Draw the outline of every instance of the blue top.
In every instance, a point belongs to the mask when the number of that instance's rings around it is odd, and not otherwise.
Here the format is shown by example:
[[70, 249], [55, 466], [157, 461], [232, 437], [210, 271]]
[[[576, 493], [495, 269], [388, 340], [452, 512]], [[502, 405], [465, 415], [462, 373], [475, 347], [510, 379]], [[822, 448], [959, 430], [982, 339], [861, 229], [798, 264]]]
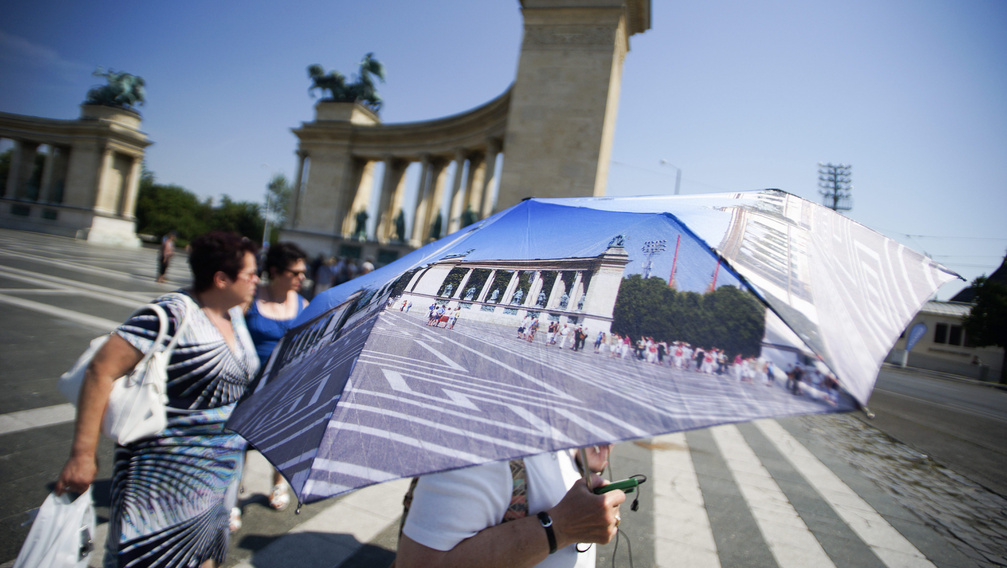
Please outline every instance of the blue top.
[[298, 293], [298, 305], [297, 314], [292, 318], [285, 320], [276, 320], [265, 316], [259, 312], [257, 305], [257, 299], [252, 302], [249, 310], [245, 315], [246, 324], [254, 344], [258, 356], [263, 365], [266, 363], [274, 348], [285, 333], [293, 327], [298, 315], [303, 311], [307, 301]]

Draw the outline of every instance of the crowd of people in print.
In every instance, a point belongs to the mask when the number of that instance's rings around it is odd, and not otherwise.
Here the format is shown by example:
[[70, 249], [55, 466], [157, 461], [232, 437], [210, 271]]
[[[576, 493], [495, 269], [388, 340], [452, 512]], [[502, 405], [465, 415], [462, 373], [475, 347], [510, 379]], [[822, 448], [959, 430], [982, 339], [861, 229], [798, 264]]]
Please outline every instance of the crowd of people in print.
[[[434, 303], [429, 306], [428, 311], [428, 318], [427, 325], [434, 327], [441, 327], [441, 323], [445, 329], [453, 329], [460, 315], [461, 307], [456, 307], [452, 308], [439, 303]], [[410, 301], [407, 306], [404, 302], [403, 308], [406, 312], [411, 305]]]
[[[640, 337], [634, 341], [629, 335], [599, 331], [593, 338], [593, 353], [609, 358], [641, 362], [674, 369], [730, 378], [748, 384], [770, 386], [780, 384], [791, 394], [819, 399], [831, 405], [838, 404], [839, 384], [831, 373], [815, 365], [789, 364], [786, 369], [780, 369], [770, 360], [761, 356], [746, 357], [739, 353], [731, 357], [721, 348], [693, 346], [683, 341], [657, 341], [650, 337]], [[544, 345], [583, 352], [590, 333], [583, 325], [551, 321], [545, 329]], [[517, 330], [517, 339], [534, 342], [540, 326], [539, 318], [525, 316]]]

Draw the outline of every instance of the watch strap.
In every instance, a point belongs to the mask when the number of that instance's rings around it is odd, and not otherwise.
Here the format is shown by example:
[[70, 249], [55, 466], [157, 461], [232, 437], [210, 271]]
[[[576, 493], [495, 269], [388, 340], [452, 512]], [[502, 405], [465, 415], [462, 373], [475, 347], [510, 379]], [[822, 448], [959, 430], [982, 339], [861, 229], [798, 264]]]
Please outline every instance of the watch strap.
[[546, 531], [549, 547], [549, 554], [555, 553], [557, 549], [557, 544], [553, 526], [552, 520], [548, 513], [544, 511], [537, 514], [541, 524]]

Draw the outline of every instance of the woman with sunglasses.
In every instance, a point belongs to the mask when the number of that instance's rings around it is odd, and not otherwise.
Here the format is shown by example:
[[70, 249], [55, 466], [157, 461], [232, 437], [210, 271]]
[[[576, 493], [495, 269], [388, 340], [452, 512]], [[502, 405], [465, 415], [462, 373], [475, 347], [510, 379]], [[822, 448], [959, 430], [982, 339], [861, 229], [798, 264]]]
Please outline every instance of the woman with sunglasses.
[[[305, 281], [307, 268], [305, 251], [294, 243], [280, 242], [269, 248], [262, 271], [268, 275], [268, 281], [259, 288], [245, 315], [246, 322], [261, 363], [264, 368], [273, 350], [286, 331], [290, 329], [309, 302], [298, 293]], [[273, 471], [273, 486], [269, 499], [270, 507], [282, 511], [288, 507], [290, 500], [287, 483], [279, 472]], [[235, 509], [231, 516], [231, 528], [236, 531], [240, 526], [240, 510]]]

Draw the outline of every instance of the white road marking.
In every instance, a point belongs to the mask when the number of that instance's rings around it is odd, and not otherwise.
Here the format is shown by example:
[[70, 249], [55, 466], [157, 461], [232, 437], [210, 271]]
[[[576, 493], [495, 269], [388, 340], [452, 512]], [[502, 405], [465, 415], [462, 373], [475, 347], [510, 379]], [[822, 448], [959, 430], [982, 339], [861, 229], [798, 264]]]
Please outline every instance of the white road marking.
[[928, 567], [933, 565], [920, 551], [893, 527], [873, 508], [779, 424], [772, 420], [761, 420], [753, 422], [781, 452], [795, 468], [821, 495], [840, 517], [888, 567]]
[[748, 507], [756, 521], [764, 540], [769, 547], [780, 568], [833, 567], [834, 564], [778, 485], [734, 425], [724, 425], [711, 428], [714, 439]]
[[[102, 332], [109, 332], [119, 326], [119, 322], [53, 306], [47, 304], [0, 294], [0, 303], [4, 303], [39, 312], [52, 316], [63, 319], [94, 328]], [[87, 346], [81, 346], [82, 350]]]
[[655, 437], [652, 441], [655, 447], [653, 451], [654, 539], [655, 552], [654, 557], [658, 567], [687, 566], [699, 568], [719, 568], [721, 565], [701, 490], [684, 433], [675, 433]]
[[0, 415], [0, 435], [2, 435], [74, 421], [76, 415], [74, 406], [68, 403], [58, 405], [13, 412]]

